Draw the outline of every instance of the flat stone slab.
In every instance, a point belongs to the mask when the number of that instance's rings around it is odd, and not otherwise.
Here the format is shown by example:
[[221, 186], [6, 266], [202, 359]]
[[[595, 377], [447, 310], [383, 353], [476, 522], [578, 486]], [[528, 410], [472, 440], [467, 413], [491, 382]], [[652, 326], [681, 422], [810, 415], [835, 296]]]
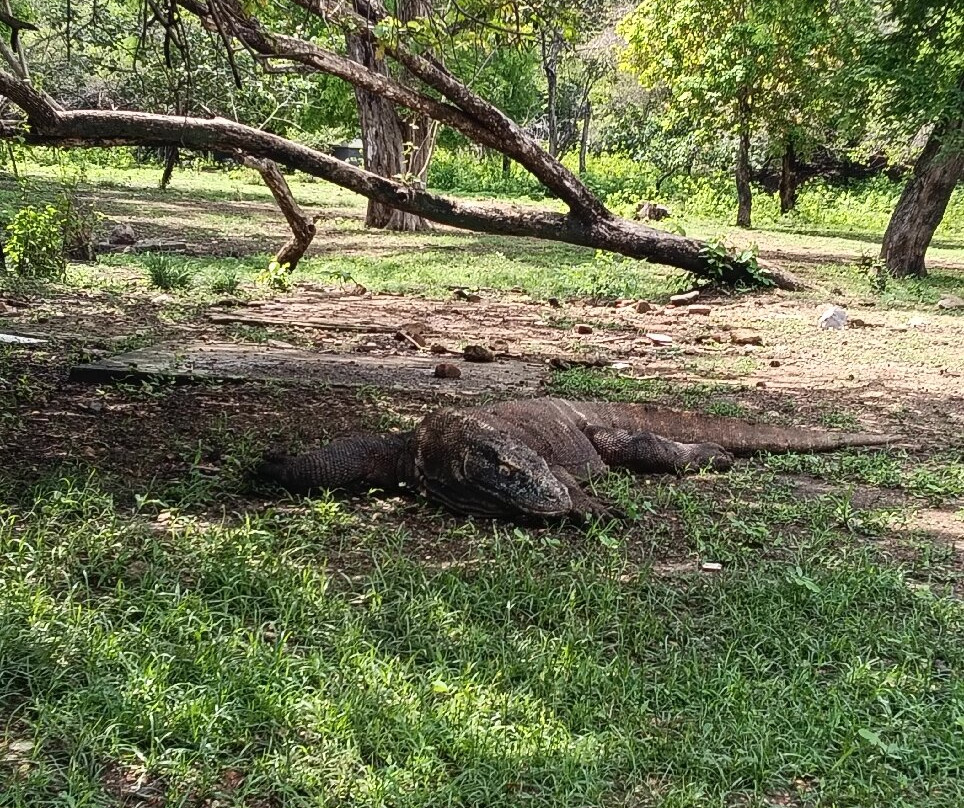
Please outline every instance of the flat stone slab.
[[[509, 359], [483, 364], [463, 362], [462, 358], [415, 355], [388, 355], [325, 353], [259, 344], [215, 343], [165, 343], [72, 367], [70, 380], [97, 383], [108, 381], [129, 381], [158, 376], [170, 377], [178, 381], [209, 379], [309, 382], [336, 387], [375, 386], [382, 389], [408, 391], [445, 391], [472, 394], [510, 391], [521, 395], [538, 393], [549, 370], [545, 365]], [[460, 379], [436, 379], [433, 369], [442, 361], [457, 364], [463, 372]]]
[[0, 333], [0, 343], [8, 344], [31, 345], [38, 345], [45, 344], [47, 340], [39, 338], [9, 333]]

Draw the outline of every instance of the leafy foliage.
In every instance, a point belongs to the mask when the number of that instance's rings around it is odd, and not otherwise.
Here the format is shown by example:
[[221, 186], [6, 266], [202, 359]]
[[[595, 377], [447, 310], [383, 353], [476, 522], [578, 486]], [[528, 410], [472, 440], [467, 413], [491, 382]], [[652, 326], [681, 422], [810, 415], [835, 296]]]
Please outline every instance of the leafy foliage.
[[3, 250], [6, 266], [23, 279], [63, 281], [66, 271], [66, 261], [64, 255], [64, 214], [54, 205], [48, 204], [43, 206], [25, 205], [18, 209], [6, 226]]

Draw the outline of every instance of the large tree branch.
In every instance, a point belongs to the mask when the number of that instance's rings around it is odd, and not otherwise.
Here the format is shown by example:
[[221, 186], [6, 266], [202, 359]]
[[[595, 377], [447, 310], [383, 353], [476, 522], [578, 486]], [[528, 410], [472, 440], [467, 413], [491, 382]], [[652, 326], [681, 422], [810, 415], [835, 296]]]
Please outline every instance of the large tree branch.
[[[122, 111], [59, 111], [49, 108], [44, 116], [30, 114], [30, 126], [26, 129], [14, 122], [0, 122], [0, 138], [23, 137], [27, 143], [61, 147], [170, 146], [200, 150], [236, 150], [258, 158], [267, 159], [327, 180], [367, 197], [437, 222], [474, 231], [554, 240], [606, 250], [684, 269], [702, 277], [714, 277], [702, 252], [705, 245], [700, 241], [667, 233], [614, 217], [604, 217], [588, 221], [573, 216], [544, 211], [488, 208], [447, 199], [373, 174], [302, 145], [223, 118], [201, 119]], [[727, 282], [754, 282], [745, 265], [729, 260], [720, 279]], [[771, 275], [776, 285], [790, 289], [802, 288], [795, 277], [772, 269]], [[0, 75], [0, 93], [7, 95], [7, 89]], [[26, 98], [32, 104], [35, 98], [27, 93]]]
[[[396, 43], [379, 42], [385, 53], [450, 102], [441, 101], [387, 76], [370, 70], [357, 62], [302, 39], [268, 31], [260, 22], [247, 14], [235, 0], [217, 0], [221, 24], [228, 18], [233, 35], [259, 55], [292, 61], [335, 76], [414, 111], [422, 113], [461, 132], [474, 141], [509, 155], [527, 169], [581, 218], [598, 218], [612, 215], [598, 199], [561, 163], [544, 152], [536, 141], [524, 133], [518, 125], [497, 108], [474, 93], [441, 66], [424, 57], [412, 54]], [[369, 21], [341, 7], [332, 11], [314, 0], [294, 0], [304, 9], [328, 21], [336, 13], [361, 36], [372, 37]], [[215, 24], [215, 17], [209, 6], [198, 0], [177, 0], [178, 4], [210, 26]]]

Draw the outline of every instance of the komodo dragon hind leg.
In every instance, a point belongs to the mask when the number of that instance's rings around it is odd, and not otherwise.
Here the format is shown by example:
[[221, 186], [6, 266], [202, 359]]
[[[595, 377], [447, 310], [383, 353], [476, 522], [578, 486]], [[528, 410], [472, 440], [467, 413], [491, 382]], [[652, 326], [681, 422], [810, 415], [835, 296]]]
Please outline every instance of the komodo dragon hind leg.
[[607, 427], [589, 426], [585, 433], [607, 465], [626, 468], [639, 473], [666, 473], [679, 474], [703, 470], [726, 471], [733, 465], [734, 456], [721, 446], [711, 443], [679, 443], [649, 432], [635, 432]]

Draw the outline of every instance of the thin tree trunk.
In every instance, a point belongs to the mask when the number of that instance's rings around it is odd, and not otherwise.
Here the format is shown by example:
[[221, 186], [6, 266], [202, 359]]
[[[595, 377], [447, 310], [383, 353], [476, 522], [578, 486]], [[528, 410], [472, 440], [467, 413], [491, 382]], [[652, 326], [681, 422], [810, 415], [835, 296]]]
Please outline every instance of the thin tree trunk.
[[750, 185], [751, 173], [749, 157], [750, 147], [750, 139], [748, 130], [744, 128], [740, 134], [735, 176], [738, 199], [737, 226], [749, 228], [751, 224], [752, 194]]
[[160, 190], [166, 190], [169, 184], [175, 167], [178, 161], [179, 155], [179, 151], [177, 147], [169, 147], [164, 150], [164, 166], [159, 184]]
[[579, 157], [579, 165], [578, 170], [580, 176], [584, 176], [587, 170], [586, 166], [592, 109], [591, 103], [587, 100], [584, 106], [585, 113], [583, 119]]
[[543, 68], [547, 81], [547, 101], [548, 151], [549, 155], [554, 158], [558, 156], [559, 139], [558, 132], [557, 104], [558, 86], [558, 67], [559, 53], [561, 46], [561, 36], [553, 29], [548, 35], [543, 31], [541, 35], [542, 56]]
[[503, 179], [508, 180], [511, 175], [511, 159], [507, 154], [502, 154], [502, 175]]
[[788, 139], [785, 146], [782, 161], [781, 179], [779, 192], [781, 213], [786, 214], [795, 208], [797, 195], [796, 174], [796, 156], [792, 140]]
[[926, 276], [925, 256], [934, 234], [942, 219], [957, 182], [964, 176], [964, 120], [958, 119], [935, 128], [929, 137], [896, 206], [884, 235], [880, 256], [889, 273], [895, 277]]

